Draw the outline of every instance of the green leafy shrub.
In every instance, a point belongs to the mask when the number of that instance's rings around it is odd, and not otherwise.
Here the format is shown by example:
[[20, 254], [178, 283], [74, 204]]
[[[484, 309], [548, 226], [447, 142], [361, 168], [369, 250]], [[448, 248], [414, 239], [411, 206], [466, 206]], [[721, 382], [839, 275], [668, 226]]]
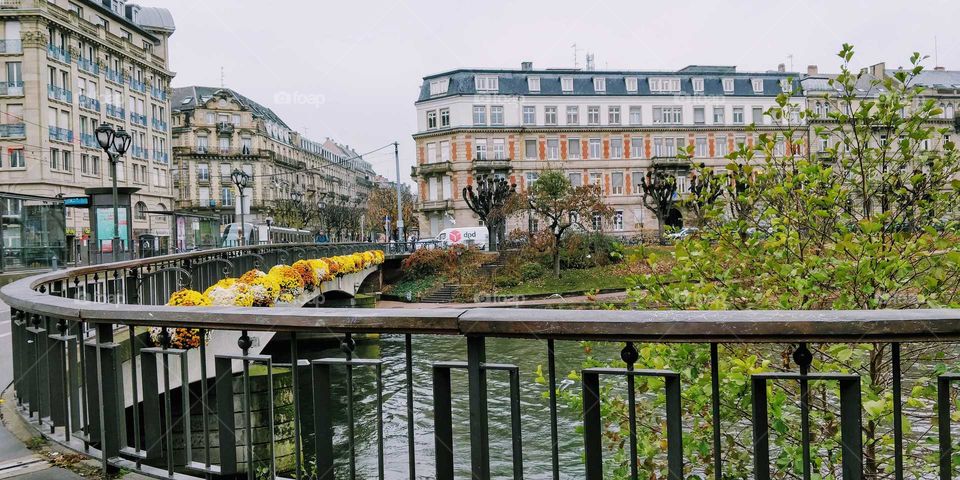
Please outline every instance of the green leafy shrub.
[[607, 265], [619, 262], [623, 257], [623, 246], [613, 238], [599, 233], [574, 233], [567, 237], [561, 250], [561, 266], [565, 269], [581, 269]]
[[443, 272], [448, 266], [451, 259], [451, 255], [448, 250], [442, 249], [421, 249], [416, 251], [404, 260], [402, 266], [404, 272], [404, 276], [411, 279], [422, 278]]
[[542, 264], [534, 262], [529, 262], [522, 265], [519, 270], [520, 277], [525, 281], [541, 278], [546, 275], [546, 268]]

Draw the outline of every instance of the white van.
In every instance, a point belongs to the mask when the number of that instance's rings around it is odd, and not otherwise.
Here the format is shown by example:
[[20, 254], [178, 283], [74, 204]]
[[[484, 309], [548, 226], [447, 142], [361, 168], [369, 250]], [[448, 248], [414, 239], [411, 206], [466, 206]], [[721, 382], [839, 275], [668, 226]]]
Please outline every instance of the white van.
[[440, 247], [449, 247], [453, 245], [460, 244], [475, 246], [481, 249], [486, 249], [489, 239], [486, 227], [462, 227], [460, 228], [448, 228], [441, 231], [435, 239]]

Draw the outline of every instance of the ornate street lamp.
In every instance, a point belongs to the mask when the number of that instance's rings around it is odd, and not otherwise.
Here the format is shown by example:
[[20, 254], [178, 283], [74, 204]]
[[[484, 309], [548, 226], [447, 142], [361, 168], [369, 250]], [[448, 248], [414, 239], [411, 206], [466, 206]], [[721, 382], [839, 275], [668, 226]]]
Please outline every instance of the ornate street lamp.
[[240, 212], [239, 239], [240, 237], [239, 243], [241, 246], [245, 244], [245, 235], [246, 237], [244, 218], [244, 200], [245, 194], [244, 192], [250, 176], [245, 172], [239, 169], [234, 169], [231, 174], [231, 178], [238, 190], [240, 202]]
[[111, 245], [113, 254], [115, 259], [120, 246], [119, 215], [117, 177], [117, 164], [128, 149], [132, 140], [131, 136], [121, 127], [116, 131], [110, 123], [103, 123], [95, 129], [95, 134], [97, 141], [100, 146], [108, 156], [111, 165], [112, 183], [112, 194], [114, 229], [114, 234]]

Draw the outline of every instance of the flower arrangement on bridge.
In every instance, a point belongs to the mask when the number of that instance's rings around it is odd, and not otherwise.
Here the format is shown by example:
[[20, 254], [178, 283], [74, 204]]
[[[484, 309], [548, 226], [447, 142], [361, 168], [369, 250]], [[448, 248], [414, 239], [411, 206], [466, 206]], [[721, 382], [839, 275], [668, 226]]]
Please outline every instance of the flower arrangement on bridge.
[[258, 269], [253, 269], [243, 274], [239, 279], [239, 281], [248, 284], [252, 283], [256, 279], [267, 274]]
[[274, 276], [271, 276], [257, 269], [254, 269], [247, 272], [240, 277], [240, 282], [248, 285], [248, 290], [253, 298], [252, 306], [259, 307], [272, 307], [280, 295], [280, 286]]
[[309, 260], [299, 260], [293, 264], [292, 267], [301, 277], [303, 281], [305, 290], [309, 291], [313, 291], [317, 286], [319, 284], [320, 278], [315, 268], [311, 265]]
[[328, 263], [323, 259], [312, 259], [307, 261], [311, 267], [312, 267], [316, 275], [319, 282], [328, 281], [333, 279], [333, 275], [330, 271]]
[[188, 289], [181, 289], [171, 295], [167, 305], [172, 306], [207, 306], [211, 304], [210, 298], [203, 294], [197, 291]]
[[248, 284], [241, 282], [235, 278], [226, 278], [209, 287], [204, 293], [211, 301], [211, 305], [218, 306], [241, 306], [246, 307], [253, 306], [254, 302], [254, 295]]
[[[382, 250], [369, 250], [346, 255], [316, 259], [299, 260], [292, 265], [277, 265], [270, 269], [269, 274], [258, 269], [253, 269], [236, 278], [225, 278], [210, 286], [202, 293], [191, 290], [181, 290], [171, 296], [168, 305], [185, 306], [240, 306], [273, 307], [277, 301], [290, 302], [307, 290], [313, 291], [319, 287], [321, 283], [350, 273], [354, 273], [383, 263], [385, 256]], [[178, 344], [186, 345], [192, 342], [187, 340], [177, 340]]]
[[[182, 328], [174, 328], [171, 332], [167, 331], [170, 336], [170, 347], [180, 349], [198, 348], [202, 340], [205, 344], [208, 339], [208, 333], [201, 339], [200, 329]], [[181, 289], [171, 295], [167, 305], [172, 306], [207, 306], [211, 305], [211, 299], [206, 295], [197, 291], [188, 289]], [[158, 346], [162, 346], [163, 327], [152, 327], [150, 331], [150, 338], [153, 343]]]
[[367, 251], [360, 254], [363, 258], [363, 263], [364, 269], [374, 265], [375, 258], [375, 254], [371, 251]]
[[304, 292], [304, 287], [305, 283], [302, 277], [298, 271], [292, 267], [287, 265], [279, 265], [272, 267], [267, 277], [272, 277], [277, 283], [280, 289], [279, 300], [283, 302], [289, 302]]
[[338, 276], [343, 275], [340, 273], [341, 267], [335, 256], [331, 258], [326, 258], [322, 259], [328, 266], [331, 278], [331, 279]]

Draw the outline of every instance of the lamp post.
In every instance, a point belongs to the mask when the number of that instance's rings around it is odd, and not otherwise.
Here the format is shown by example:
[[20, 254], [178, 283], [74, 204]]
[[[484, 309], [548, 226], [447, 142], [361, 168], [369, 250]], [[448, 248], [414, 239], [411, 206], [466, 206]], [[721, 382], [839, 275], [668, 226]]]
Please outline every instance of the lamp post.
[[272, 243], [271, 236], [270, 237], [272, 222], [273, 224], [273, 219], [272, 217], [268, 217], [264, 220], [267, 226], [267, 234], [268, 238], [266, 243]]
[[239, 194], [240, 223], [238, 232], [239, 242], [241, 246], [245, 244], [245, 230], [244, 215], [245, 211], [244, 206], [244, 191], [250, 176], [245, 172], [239, 169], [234, 169], [231, 174], [231, 179], [237, 187]]
[[116, 131], [110, 123], [103, 123], [95, 129], [95, 134], [98, 144], [108, 156], [111, 165], [112, 183], [112, 194], [114, 229], [114, 233], [111, 246], [114, 258], [116, 260], [120, 245], [119, 215], [117, 177], [117, 164], [120, 158], [128, 149], [132, 140], [131, 136], [121, 127]]
[[326, 222], [326, 209], [327, 205], [324, 200], [327, 196], [327, 192], [320, 192], [317, 204], [318, 210], [317, 217], [318, 215], [317, 223], [319, 232], [318, 236], [318, 240], [326, 239], [326, 241], [330, 241], [325, 228]]

